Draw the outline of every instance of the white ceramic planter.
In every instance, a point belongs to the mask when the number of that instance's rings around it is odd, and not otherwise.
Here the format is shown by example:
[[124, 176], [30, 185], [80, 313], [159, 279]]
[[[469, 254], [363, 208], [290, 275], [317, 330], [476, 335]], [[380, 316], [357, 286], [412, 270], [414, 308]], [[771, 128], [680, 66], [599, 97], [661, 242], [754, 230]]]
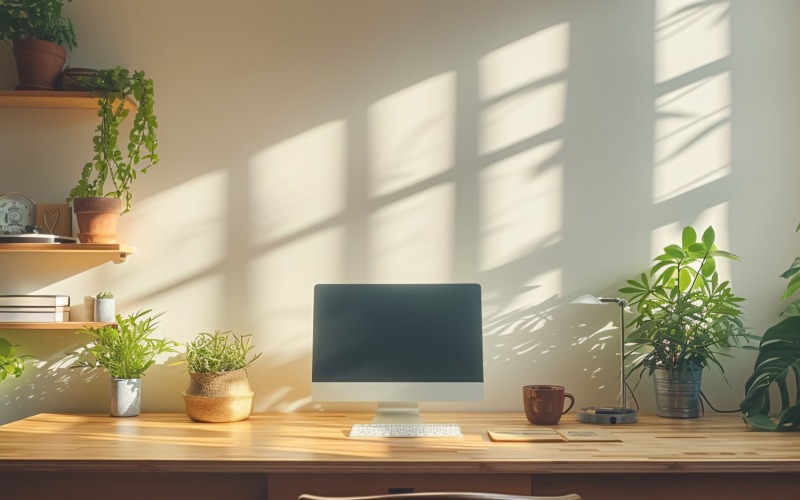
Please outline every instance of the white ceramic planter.
[[94, 320], [98, 322], [115, 322], [115, 299], [95, 299], [94, 308]]
[[110, 415], [116, 417], [128, 417], [140, 415], [141, 391], [141, 379], [110, 379]]

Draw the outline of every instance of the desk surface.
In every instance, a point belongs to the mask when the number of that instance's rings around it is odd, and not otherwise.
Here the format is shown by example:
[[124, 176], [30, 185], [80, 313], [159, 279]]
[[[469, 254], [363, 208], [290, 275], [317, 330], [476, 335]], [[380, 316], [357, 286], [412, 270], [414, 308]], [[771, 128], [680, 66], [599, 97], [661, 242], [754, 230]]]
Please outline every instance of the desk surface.
[[598, 426], [576, 422], [573, 415], [566, 415], [555, 428], [603, 428], [621, 438], [623, 442], [534, 442], [490, 442], [486, 430], [531, 429], [523, 414], [425, 414], [430, 422], [456, 422], [462, 425], [463, 438], [374, 439], [370, 438], [348, 439], [347, 434], [352, 423], [367, 422], [371, 415], [319, 413], [257, 414], [245, 421], [223, 424], [196, 424], [181, 413], [151, 413], [132, 418], [115, 418], [99, 415], [41, 414], [0, 427], [0, 471], [63, 471], [88, 469], [118, 471], [339, 473], [348, 472], [392, 473], [412, 472], [449, 473], [528, 473], [791, 472], [800, 472], [800, 433], [771, 433], [748, 430], [738, 415], [708, 415], [699, 419], [679, 420], [642, 415], [638, 424]]

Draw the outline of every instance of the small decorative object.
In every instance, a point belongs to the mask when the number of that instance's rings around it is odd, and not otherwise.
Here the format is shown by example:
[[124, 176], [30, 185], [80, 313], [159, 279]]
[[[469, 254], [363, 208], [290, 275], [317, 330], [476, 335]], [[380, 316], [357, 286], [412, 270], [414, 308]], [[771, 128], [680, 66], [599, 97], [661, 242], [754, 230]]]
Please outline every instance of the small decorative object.
[[61, 87], [63, 91], [81, 91], [85, 90], [85, 86], [81, 82], [87, 79], [96, 78], [98, 73], [98, 71], [94, 69], [84, 68], [74, 68], [68, 67], [63, 70], [61, 78]]
[[[800, 385], [795, 381], [800, 380], [800, 299], [796, 298], [782, 313], [783, 319], [778, 323], [767, 330], [761, 340], [753, 374], [749, 378], [745, 385], [745, 398], [740, 404], [740, 408], [749, 424], [761, 430], [780, 431], [793, 431], [800, 430]], [[784, 302], [800, 291], [800, 257], [796, 257], [789, 269], [781, 277], [789, 280], [782, 298]], [[800, 232], [800, 224], [795, 230]]]
[[72, 236], [72, 208], [66, 204], [36, 204], [36, 220], [35, 225], [40, 228], [42, 232], [49, 234], [70, 237]]
[[632, 295], [631, 302], [639, 315], [632, 323], [634, 329], [627, 338], [627, 343], [635, 347], [626, 355], [634, 358], [631, 373], [637, 371], [656, 376], [655, 383], [657, 410], [659, 416], [677, 418], [692, 418], [701, 416], [699, 400], [700, 374], [711, 362], [725, 373], [717, 357], [724, 355], [719, 349], [731, 347], [751, 347], [742, 344], [759, 338], [747, 333], [740, 318], [742, 298], [733, 294], [729, 281], [720, 282], [716, 266], [716, 258], [742, 260], [735, 255], [716, 248], [714, 230], [710, 226], [698, 241], [696, 232], [690, 225], [683, 229], [681, 245], [673, 244], [664, 248], [664, 253], [656, 257], [649, 274], [643, 273], [638, 280], [631, 280], [619, 291]]
[[17, 193], [7, 193], [0, 195], [0, 234], [21, 234], [26, 232], [25, 226], [35, 226], [36, 214], [36, 205], [31, 199], [24, 195]]
[[59, 80], [66, 58], [66, 47], [73, 49], [76, 45], [74, 28], [70, 20], [62, 17], [63, 0], [19, 0], [12, 2], [0, 2], [0, 38], [13, 45], [13, 50], [17, 65], [19, 81], [18, 90], [56, 90], [59, 86]]
[[[85, 89], [98, 92], [101, 119], [94, 138], [94, 159], [84, 165], [79, 182], [70, 192], [66, 202], [73, 202], [79, 229], [78, 236], [81, 242], [112, 243], [117, 241], [116, 224], [119, 216], [130, 210], [132, 197], [131, 186], [139, 173], [146, 173], [149, 167], [158, 163], [156, 130], [157, 124], [153, 110], [154, 102], [154, 83], [141, 71], [136, 71], [131, 74], [129, 70], [118, 67], [109, 70], [98, 70], [96, 76], [76, 78]], [[127, 156], [118, 147], [119, 127], [130, 111], [124, 107], [128, 98], [133, 98], [138, 106], [126, 148]], [[95, 222], [96, 216], [102, 216], [104, 222]], [[142, 168], [136, 166], [141, 162], [145, 163]], [[106, 185], [110, 185], [110, 190], [106, 192]]]
[[243, 420], [249, 417], [252, 410], [253, 392], [250, 387], [246, 371], [246, 367], [252, 364], [261, 354], [249, 355], [252, 348], [250, 344], [251, 336], [237, 337], [234, 333], [217, 331], [213, 333], [201, 333], [191, 342], [186, 345], [186, 356], [190, 377], [189, 387], [183, 392], [186, 413], [192, 420], [200, 422], [227, 422]]
[[97, 322], [113, 322], [115, 319], [115, 300], [114, 295], [110, 292], [100, 292], [95, 296], [94, 307], [94, 320]]
[[94, 340], [79, 353], [69, 353], [80, 358], [71, 368], [88, 368], [92, 369], [100, 367], [107, 369], [110, 376], [110, 415], [117, 417], [137, 416], [140, 412], [140, 380], [144, 375], [146, 370], [155, 363], [156, 356], [166, 353], [174, 353], [177, 343], [165, 338], [157, 339], [151, 337], [158, 325], [156, 320], [162, 313], [149, 317], [151, 310], [146, 310], [124, 317], [116, 315], [117, 326], [90, 327], [82, 329], [79, 333], [91, 336]]
[[17, 355], [16, 350], [16, 346], [12, 345], [9, 341], [3, 338], [0, 338], [0, 383], [9, 376], [18, 377], [23, 373], [25, 366], [23, 360], [28, 355]]

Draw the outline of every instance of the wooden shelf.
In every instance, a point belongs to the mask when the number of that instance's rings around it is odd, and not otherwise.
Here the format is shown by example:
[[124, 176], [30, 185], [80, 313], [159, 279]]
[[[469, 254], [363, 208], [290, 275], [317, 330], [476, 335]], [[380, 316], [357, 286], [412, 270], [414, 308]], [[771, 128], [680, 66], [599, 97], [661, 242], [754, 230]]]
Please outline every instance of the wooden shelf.
[[23, 253], [27, 254], [38, 253], [43, 253], [63, 255], [65, 254], [88, 255], [92, 254], [97, 255], [106, 255], [115, 262], [119, 263], [125, 261], [128, 255], [133, 253], [134, 249], [126, 245], [116, 244], [76, 243], [57, 244], [43, 243], [0, 243], [0, 255], [11, 253]]
[[[98, 109], [97, 98], [97, 94], [92, 92], [54, 91], [0, 91], [0, 107], [27, 108], [54, 108], [77, 109]], [[125, 109], [135, 110], [137, 107], [134, 101], [130, 97], [126, 99]]]
[[0, 330], [71, 330], [75, 331], [83, 329], [85, 327], [93, 327], [97, 328], [105, 326], [116, 325], [112, 322], [0, 322]]

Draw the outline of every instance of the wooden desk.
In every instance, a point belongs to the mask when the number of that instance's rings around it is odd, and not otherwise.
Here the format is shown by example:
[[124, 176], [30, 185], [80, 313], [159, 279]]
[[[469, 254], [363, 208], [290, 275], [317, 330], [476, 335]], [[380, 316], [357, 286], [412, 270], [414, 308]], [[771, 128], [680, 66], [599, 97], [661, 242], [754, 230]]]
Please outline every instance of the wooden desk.
[[610, 498], [685, 499], [706, 498], [796, 498], [800, 489], [800, 433], [769, 433], [747, 430], [738, 415], [712, 415], [690, 420], [675, 420], [641, 415], [639, 424], [599, 426], [577, 423], [571, 415], [564, 418], [558, 427], [605, 428], [620, 437], [623, 442], [589, 443], [497, 443], [489, 441], [486, 430], [529, 427], [523, 414], [452, 414], [426, 415], [431, 422], [460, 422], [465, 438], [373, 439], [347, 439], [350, 424], [368, 421], [370, 416], [316, 413], [254, 415], [247, 421], [225, 424], [193, 424], [184, 414], [164, 413], [122, 419], [96, 415], [42, 414], [0, 427], [0, 498], [130, 498], [245, 499], [294, 500], [300, 492], [324, 494], [364, 494], [386, 492], [389, 488], [425, 490], [470, 490], [543, 495], [576, 492], [588, 500]]

